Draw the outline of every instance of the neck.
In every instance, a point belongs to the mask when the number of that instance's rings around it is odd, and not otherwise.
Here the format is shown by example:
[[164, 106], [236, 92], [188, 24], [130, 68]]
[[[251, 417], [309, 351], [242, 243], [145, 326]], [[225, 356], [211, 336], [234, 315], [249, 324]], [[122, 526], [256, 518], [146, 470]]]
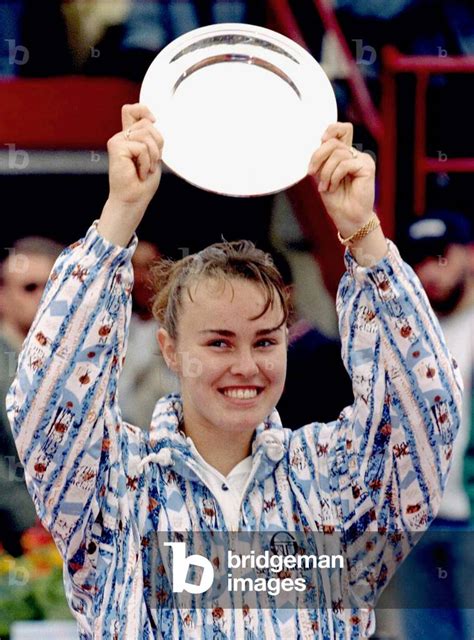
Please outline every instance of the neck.
[[4, 319], [1, 325], [1, 332], [6, 338], [10, 343], [10, 344], [20, 351], [24, 340], [28, 332], [22, 331], [21, 327], [15, 324], [8, 321], [8, 319]]
[[198, 451], [207, 463], [219, 471], [222, 475], [227, 476], [234, 467], [251, 453], [251, 443], [254, 432], [225, 433], [218, 431], [206, 424], [198, 424], [191, 419], [187, 419], [186, 412], [184, 408], [184, 430], [187, 436], [191, 437]]
[[140, 318], [140, 320], [144, 321], [148, 321], [149, 320], [153, 317], [151, 312], [146, 308], [143, 308], [139, 306], [135, 307], [137, 308], [133, 308], [133, 313]]

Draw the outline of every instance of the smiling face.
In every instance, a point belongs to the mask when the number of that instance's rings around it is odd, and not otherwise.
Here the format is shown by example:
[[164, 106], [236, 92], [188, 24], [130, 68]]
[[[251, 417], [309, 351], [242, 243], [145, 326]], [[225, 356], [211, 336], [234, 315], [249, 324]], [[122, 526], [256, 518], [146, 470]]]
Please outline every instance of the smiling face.
[[191, 287], [192, 300], [184, 294], [178, 324], [178, 333], [176, 341], [162, 328], [159, 332], [159, 342], [168, 365], [178, 373], [180, 379], [186, 432], [191, 435], [198, 429], [213, 433], [242, 433], [251, 434], [276, 405], [283, 391], [286, 372], [286, 324], [282, 324], [283, 312], [278, 296], [264, 314], [258, 318], [265, 306], [265, 293], [258, 284], [244, 279], [219, 280], [204, 277]]

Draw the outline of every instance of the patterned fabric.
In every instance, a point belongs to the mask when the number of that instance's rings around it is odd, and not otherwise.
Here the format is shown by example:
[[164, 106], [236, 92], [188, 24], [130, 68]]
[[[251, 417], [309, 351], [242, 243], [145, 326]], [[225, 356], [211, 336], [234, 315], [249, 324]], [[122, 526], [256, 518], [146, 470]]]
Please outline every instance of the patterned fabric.
[[[340, 578], [319, 584], [319, 607], [292, 609], [179, 609], [170, 586], [169, 558], [158, 546], [157, 532], [227, 530], [220, 505], [202, 479], [200, 465], [181, 430], [182, 408], [180, 396], [170, 396], [157, 403], [149, 433], [122, 422], [115, 394], [126, 342], [132, 282], [131, 258], [136, 240], [124, 249], [110, 245], [91, 227], [84, 239], [66, 250], [55, 265], [39, 311], [21, 354], [18, 372], [6, 403], [28, 485], [43, 523], [51, 531], [65, 563], [65, 581], [68, 599], [79, 625], [81, 638], [143, 640], [155, 638], [206, 639], [347, 639], [368, 637], [374, 630], [373, 602], [415, 540], [412, 533], [424, 531], [439, 507], [459, 418], [462, 384], [427, 299], [413, 271], [401, 261], [396, 247], [390, 242], [388, 255], [372, 268], [360, 268], [348, 252], [345, 257], [347, 269], [341, 281], [337, 301], [344, 361], [353, 382], [355, 400], [332, 424], [313, 423], [293, 432], [282, 427], [276, 410], [256, 430], [252, 451], [252, 468], [236, 523], [239, 531], [340, 531], [348, 555], [358, 559], [350, 568], [348, 585]], [[360, 543], [363, 531], [380, 532], [374, 551]], [[352, 609], [340, 606], [341, 596], [348, 590], [354, 604]]]
[[21, 555], [22, 551], [20, 539], [25, 530], [33, 526], [36, 520], [36, 513], [30, 496], [25, 485], [23, 468], [19, 461], [5, 406], [5, 401], [8, 390], [13, 381], [19, 347], [10, 340], [8, 335], [0, 330], [0, 396], [3, 405], [0, 409], [0, 542], [9, 552], [15, 555]]

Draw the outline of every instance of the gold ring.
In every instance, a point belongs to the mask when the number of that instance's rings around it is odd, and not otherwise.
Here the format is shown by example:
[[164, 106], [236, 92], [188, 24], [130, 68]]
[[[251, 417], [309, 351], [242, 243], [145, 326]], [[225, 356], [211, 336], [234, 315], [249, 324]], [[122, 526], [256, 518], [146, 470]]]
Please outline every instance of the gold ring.
[[129, 128], [124, 132], [124, 136], [126, 140], [130, 140], [131, 132], [132, 132], [131, 128]]

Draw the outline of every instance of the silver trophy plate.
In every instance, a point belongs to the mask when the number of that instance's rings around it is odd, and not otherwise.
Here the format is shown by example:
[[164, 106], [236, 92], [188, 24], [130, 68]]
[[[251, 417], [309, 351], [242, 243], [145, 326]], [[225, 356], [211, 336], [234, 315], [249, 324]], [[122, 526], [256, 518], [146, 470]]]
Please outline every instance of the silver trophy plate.
[[337, 106], [332, 86], [322, 68], [306, 50], [288, 38], [268, 29], [246, 24], [229, 23], [203, 27], [184, 34], [165, 47], [156, 57], [147, 71], [141, 87], [140, 102], [148, 106], [157, 119], [156, 126], [164, 138], [163, 161], [171, 170], [190, 183], [206, 190], [232, 196], [255, 196], [279, 192], [298, 182], [306, 176], [312, 154], [321, 145], [321, 137], [328, 125], [337, 121]]

